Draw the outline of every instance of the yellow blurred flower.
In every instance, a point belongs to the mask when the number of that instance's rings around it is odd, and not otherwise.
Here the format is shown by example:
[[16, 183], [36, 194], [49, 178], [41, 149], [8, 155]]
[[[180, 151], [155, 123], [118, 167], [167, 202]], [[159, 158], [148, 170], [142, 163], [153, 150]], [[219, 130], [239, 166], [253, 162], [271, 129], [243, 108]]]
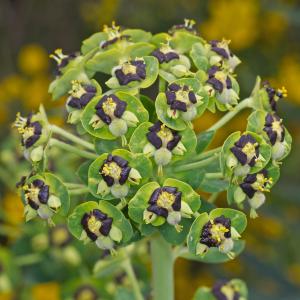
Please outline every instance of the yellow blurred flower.
[[252, 45], [256, 40], [259, 34], [258, 28], [259, 9], [260, 11], [259, 1], [255, 0], [245, 0], [241, 2], [240, 0], [233, 0], [229, 1], [225, 0], [213, 0], [209, 2], [209, 10], [211, 17], [208, 21], [204, 22], [200, 28], [206, 38], [211, 39], [220, 39], [224, 38], [231, 39], [231, 47], [238, 50], [246, 48]]
[[49, 65], [49, 58], [47, 53], [44, 49], [44, 48], [37, 44], [30, 44], [23, 46], [20, 51], [18, 57], [18, 65], [20, 70], [27, 75], [37, 75], [44, 72], [47, 72]]
[[299, 83], [300, 81], [300, 60], [299, 56], [292, 54], [289, 55], [284, 57], [280, 65], [280, 68], [278, 76], [278, 82], [286, 87], [288, 91], [288, 98], [286, 99], [290, 100], [299, 105], [300, 103]]
[[32, 288], [32, 299], [35, 300], [60, 300], [60, 288], [57, 282], [49, 282], [48, 283], [44, 283], [40, 284], [37, 285]]
[[103, 26], [102, 25], [111, 23], [115, 18], [118, 11], [120, 0], [99, 0], [97, 1], [86, 1], [82, 2], [80, 9], [81, 17], [82, 15], [83, 20], [93, 26], [94, 28], [99, 30], [99, 26]]
[[15, 74], [11, 75], [10, 75], [3, 79], [0, 85], [2, 91], [1, 94], [3, 98], [4, 99], [0, 99], [5, 102], [18, 99], [21, 97], [23, 88], [25, 84], [24, 80], [23, 79], [20, 75]]
[[291, 282], [295, 284], [300, 285], [300, 264], [298, 263], [296, 264], [294, 264], [288, 267], [287, 276]]
[[15, 193], [11, 192], [7, 192], [2, 200], [2, 204], [4, 213], [7, 218], [7, 223], [11, 224], [12, 225], [18, 225], [23, 222], [24, 218], [23, 217], [24, 207], [21, 200], [19, 195]]
[[0, 293], [0, 300], [13, 300], [14, 298], [12, 294], [10, 293]]

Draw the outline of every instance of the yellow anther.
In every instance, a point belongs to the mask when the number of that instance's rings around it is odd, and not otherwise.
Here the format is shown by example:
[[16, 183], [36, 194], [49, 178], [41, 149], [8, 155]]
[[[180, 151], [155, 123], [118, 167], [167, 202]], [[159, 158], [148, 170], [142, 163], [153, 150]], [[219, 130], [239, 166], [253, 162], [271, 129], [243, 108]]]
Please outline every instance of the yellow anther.
[[168, 209], [170, 209], [175, 200], [175, 195], [172, 194], [165, 191], [161, 193], [158, 198], [157, 203], [158, 206]]
[[246, 154], [247, 156], [251, 158], [252, 157], [256, 155], [256, 149], [255, 149], [257, 145], [257, 143], [253, 144], [249, 142], [242, 148], [242, 152]]
[[120, 177], [122, 170], [115, 162], [110, 162], [112, 163], [107, 163], [103, 165], [102, 171], [101, 173], [106, 176], [110, 176], [118, 180]]
[[217, 241], [219, 244], [224, 238], [224, 234], [228, 232], [230, 230], [223, 225], [219, 223], [215, 224], [212, 220], [212, 226], [210, 230], [211, 235], [213, 239]]
[[74, 97], [80, 98], [85, 92], [84, 88], [82, 86], [80, 81], [78, 80], [73, 80], [72, 82], [71, 80], [72, 87], [70, 91], [68, 93]]
[[122, 66], [122, 71], [123, 71], [125, 75], [130, 74], [136, 74], [136, 71], [137, 67], [133, 65], [128, 62], [125, 62]]
[[284, 98], [286, 98], [288, 96], [288, 92], [286, 88], [283, 86], [282, 88], [277, 90], [280, 94], [281, 93]]
[[106, 101], [102, 104], [102, 108], [105, 113], [106, 114], [110, 116], [113, 116], [114, 112], [116, 108], [116, 104], [112, 98], [110, 97], [108, 97]]
[[102, 223], [101, 225], [101, 221], [96, 218], [95, 216], [91, 216], [88, 220], [88, 229], [94, 233], [99, 233], [99, 228], [100, 230]]

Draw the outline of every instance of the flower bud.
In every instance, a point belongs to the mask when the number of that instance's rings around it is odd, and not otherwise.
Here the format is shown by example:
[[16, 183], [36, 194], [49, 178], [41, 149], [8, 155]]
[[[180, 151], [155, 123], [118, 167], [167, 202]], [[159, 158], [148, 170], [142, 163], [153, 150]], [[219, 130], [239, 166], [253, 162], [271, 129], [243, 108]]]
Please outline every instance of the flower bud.
[[197, 113], [197, 108], [194, 106], [192, 106], [188, 108], [186, 112], [182, 112], [182, 119], [186, 121], [190, 121], [194, 119], [196, 117]]
[[122, 119], [114, 119], [109, 125], [109, 129], [113, 135], [118, 137], [121, 136], [125, 135], [128, 129], [128, 127], [126, 121]]
[[113, 240], [117, 242], [120, 242], [122, 239], [122, 231], [117, 227], [113, 225], [112, 225], [111, 229], [109, 233], [109, 237]]
[[42, 160], [44, 152], [43, 147], [44, 146], [39, 146], [35, 148], [33, 148], [33, 149], [30, 153], [30, 159], [34, 162], [38, 162]]
[[250, 200], [249, 198], [249, 203], [251, 207], [252, 208], [256, 210], [257, 209], [262, 205], [263, 205], [266, 199], [265, 195], [263, 194], [265, 193], [260, 192], [256, 192], [252, 198]]
[[219, 247], [219, 251], [226, 254], [230, 252], [233, 249], [234, 243], [232, 238], [226, 238]]
[[238, 204], [242, 203], [245, 200], [246, 196], [246, 195], [240, 187], [237, 187], [234, 193], [234, 201]]
[[143, 151], [143, 153], [147, 156], [153, 156], [156, 150], [156, 149], [151, 143], [147, 143], [144, 148]]
[[272, 148], [272, 156], [273, 160], [278, 160], [284, 155], [285, 151], [285, 147], [284, 143], [280, 142], [276, 142]]
[[40, 205], [40, 206], [37, 211], [38, 215], [43, 219], [50, 219], [53, 215], [53, 211], [51, 211], [51, 209], [46, 205]]
[[187, 150], [186, 149], [183, 143], [180, 141], [177, 145], [172, 151], [173, 154], [178, 155], [184, 155]]
[[200, 243], [198, 243], [196, 247], [196, 255], [202, 255], [208, 250], [208, 246], [204, 244]]
[[111, 193], [114, 197], [118, 198], [122, 198], [126, 197], [129, 191], [129, 188], [127, 184], [122, 185], [118, 184], [114, 184], [111, 188]]
[[192, 209], [190, 207], [185, 201], [181, 201], [181, 209], [180, 209], [182, 216], [187, 217], [185, 218], [190, 218], [193, 213]]
[[130, 182], [131, 183], [135, 184], [139, 184], [142, 177], [141, 176], [139, 172], [139, 171], [134, 168], [131, 168], [128, 179]]
[[73, 110], [75, 111], [71, 111], [68, 116], [67, 122], [70, 124], [77, 124], [80, 120], [82, 113], [82, 111], [80, 110]]
[[149, 224], [153, 222], [157, 217], [157, 215], [152, 212], [148, 211], [149, 210], [144, 210], [143, 216], [143, 220], [144, 220], [146, 224]]
[[99, 236], [96, 240], [95, 242], [97, 246], [101, 249], [108, 250], [112, 250], [114, 245], [114, 243], [110, 237], [103, 236]]
[[210, 65], [218, 65], [222, 59], [219, 55], [214, 55], [210, 57]]
[[104, 126], [104, 122], [102, 121], [98, 115], [94, 114], [90, 121], [89, 120], [89, 125], [91, 125], [95, 130], [103, 127]]
[[167, 217], [167, 222], [171, 225], [176, 225], [180, 223], [181, 219], [181, 215], [180, 211], [172, 211], [171, 213], [170, 211]]
[[155, 162], [159, 165], [165, 166], [165, 165], [169, 164], [172, 158], [172, 154], [168, 149], [164, 148], [161, 148], [157, 150], [154, 155]]
[[231, 227], [231, 236], [233, 240], [236, 240], [240, 238], [241, 236], [238, 232], [234, 227]]
[[251, 167], [249, 165], [245, 165], [243, 166], [237, 166], [234, 170], [235, 177], [236, 176], [246, 176], [250, 171]]
[[25, 220], [27, 222], [31, 220], [37, 216], [37, 214], [36, 210], [35, 210], [28, 205], [26, 205], [24, 210]]
[[187, 67], [183, 65], [177, 65], [170, 68], [170, 69], [173, 74], [177, 77], [181, 77], [185, 76], [188, 71]]
[[129, 111], [125, 111], [122, 116], [122, 119], [126, 121], [126, 122], [129, 127], [136, 127], [137, 123], [139, 123], [139, 121], [135, 114]]
[[55, 211], [55, 212], [60, 209], [61, 205], [61, 200], [57, 197], [53, 195], [51, 195], [48, 200], [48, 205], [51, 209]]
[[226, 163], [227, 167], [231, 169], [235, 168], [238, 164], [238, 160], [237, 159], [233, 154], [229, 154], [227, 158]]
[[97, 192], [97, 194], [101, 194], [99, 195], [103, 196], [107, 195], [110, 191], [110, 190], [107, 184], [104, 180], [101, 180], [98, 185]]

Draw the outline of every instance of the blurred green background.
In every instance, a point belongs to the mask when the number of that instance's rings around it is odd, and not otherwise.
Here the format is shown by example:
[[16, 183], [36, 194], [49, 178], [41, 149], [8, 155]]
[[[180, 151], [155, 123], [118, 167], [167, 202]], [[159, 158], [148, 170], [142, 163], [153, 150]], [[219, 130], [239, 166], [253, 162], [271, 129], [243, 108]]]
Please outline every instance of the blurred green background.
[[[28, 112], [35, 110], [42, 101], [50, 112], [51, 121], [61, 125], [64, 117], [63, 99], [53, 104], [47, 92], [48, 85], [51, 80], [54, 66], [47, 56], [57, 48], [62, 48], [68, 53], [79, 49], [82, 40], [97, 31], [102, 30], [102, 26], [116, 20], [117, 24], [133, 28], [140, 27], [155, 33], [169, 29], [172, 25], [181, 23], [184, 18], [196, 19], [200, 35], [208, 40], [225, 38], [231, 40], [231, 48], [241, 59], [243, 63], [238, 67], [237, 71], [243, 97], [249, 94], [254, 84], [256, 75], [268, 80], [279, 87], [286, 86], [289, 96], [279, 106], [279, 113], [293, 136], [294, 141], [292, 153], [285, 162], [282, 169], [282, 177], [269, 196], [267, 202], [260, 211], [260, 218], [250, 221], [246, 236], [247, 243], [245, 252], [236, 260], [222, 265], [207, 265], [179, 260], [176, 265], [176, 288], [177, 300], [189, 300], [199, 285], [211, 285], [216, 279], [239, 277], [246, 281], [250, 290], [250, 299], [295, 300], [300, 298], [300, 181], [299, 177], [300, 163], [299, 147], [300, 143], [300, 2], [296, 0], [267, 0], [263, 1], [251, 0], [162, 0], [143, 1], [136, 0], [0, 0], [0, 125], [0, 200], [1, 210], [0, 241], [3, 247], [13, 251], [21, 238], [25, 226], [22, 217], [22, 205], [14, 190], [12, 182], [17, 181], [19, 174], [14, 160], [20, 158], [14, 147], [14, 140], [8, 138], [11, 123], [17, 111]], [[30, 299], [36, 300], [59, 299], [59, 291], [62, 287], [61, 280], [55, 283], [56, 275], [49, 275], [37, 285], [37, 280], [30, 280]], [[245, 114], [234, 120], [229, 127], [218, 134], [215, 143], [221, 143], [229, 133], [245, 128]], [[208, 113], [195, 123], [197, 130], [205, 129], [219, 117]], [[14, 299], [12, 293], [0, 294], [0, 299]], [[217, 204], [225, 206], [224, 195], [220, 195]], [[22, 276], [27, 276], [24, 270]]]

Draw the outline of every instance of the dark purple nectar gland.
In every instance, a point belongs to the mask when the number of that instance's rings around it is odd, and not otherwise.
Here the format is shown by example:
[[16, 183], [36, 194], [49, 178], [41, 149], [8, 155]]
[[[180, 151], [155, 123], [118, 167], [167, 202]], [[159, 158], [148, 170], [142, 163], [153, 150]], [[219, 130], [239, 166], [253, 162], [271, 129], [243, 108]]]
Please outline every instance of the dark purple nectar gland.
[[158, 216], [160, 216], [166, 218], [168, 217], [169, 212], [175, 211], [179, 212], [181, 209], [181, 200], [182, 194], [176, 187], [172, 187], [166, 186], [165, 187], [157, 188], [152, 194], [149, 201], [148, 202], [149, 206], [147, 209], [147, 211], [151, 212]]
[[104, 32], [108, 35], [108, 39], [100, 43], [100, 48], [104, 50], [110, 46], [114, 44], [119, 41], [124, 40], [129, 40], [131, 36], [127, 35], [122, 35], [120, 31], [120, 26], [116, 26], [115, 22], [112, 22], [112, 26], [110, 27], [106, 25], [104, 25], [103, 32]]
[[275, 90], [277, 89], [272, 88], [268, 82], [264, 82], [263, 85], [263, 87], [266, 91], [268, 95], [269, 103], [271, 107], [272, 111], [277, 112], [277, 102], [281, 99], [286, 98], [288, 95], [287, 91], [285, 87], [283, 87], [280, 89]]
[[56, 227], [51, 228], [49, 235], [50, 237], [50, 245], [54, 247], [62, 248], [65, 247], [71, 243], [72, 239], [72, 237], [66, 225], [62, 224], [58, 225], [54, 226]]
[[115, 118], [121, 118], [126, 109], [127, 105], [127, 103], [121, 100], [116, 96], [113, 94], [109, 94], [111, 95], [106, 95], [101, 98], [101, 99], [95, 107], [97, 116], [107, 125], [111, 124], [112, 120]]
[[95, 209], [90, 212], [84, 214], [81, 220], [81, 224], [88, 237], [93, 241], [96, 241], [97, 239], [100, 235], [105, 236], [105, 237], [109, 235], [112, 225], [113, 219], [109, 217], [99, 209]]
[[128, 161], [125, 160], [119, 156], [114, 156], [110, 154], [109, 154], [107, 158], [104, 162], [99, 171], [103, 179], [109, 187], [113, 186], [115, 183], [119, 183], [120, 185], [124, 185], [128, 179], [131, 168], [132, 167], [128, 166]]
[[230, 281], [218, 281], [212, 288], [212, 293], [216, 299], [217, 300], [240, 300], [241, 295], [240, 294], [231, 283]]
[[196, 24], [195, 20], [189, 19], [184, 19], [184, 23], [182, 24], [174, 25], [169, 31], [170, 34], [174, 34], [175, 32], [180, 30], [184, 30], [191, 33], [196, 35], [197, 33], [197, 31], [195, 25]]
[[115, 74], [116, 78], [117, 78], [119, 83], [121, 86], [129, 84], [131, 82], [136, 81], [140, 82], [146, 78], [146, 65], [143, 59], [136, 59], [134, 60], [128, 61], [122, 64], [120, 68], [116, 69]]
[[62, 75], [62, 69], [68, 65], [70, 61], [76, 58], [79, 54], [77, 53], [72, 53], [68, 55], [63, 54], [62, 49], [56, 49], [54, 52], [54, 54], [49, 55], [49, 57], [54, 59], [57, 63], [57, 67], [55, 72], [56, 76], [58, 76]]
[[231, 220], [222, 215], [223, 216], [221, 216], [209, 221], [203, 226], [202, 231], [200, 237], [200, 243], [205, 245], [210, 248], [213, 247], [218, 247], [223, 243], [224, 239], [231, 238]]
[[96, 290], [91, 286], [89, 285], [82, 285], [84, 286], [80, 286], [76, 291], [74, 295], [74, 300], [95, 300], [99, 299], [99, 297]]
[[266, 116], [265, 121], [265, 126], [263, 130], [266, 132], [269, 138], [271, 145], [274, 146], [276, 142], [283, 142], [285, 137], [285, 130], [283, 125], [282, 124], [282, 119], [280, 119], [277, 115], [268, 113]]
[[28, 204], [32, 209], [37, 210], [38, 210], [41, 204], [46, 204], [48, 203], [49, 195], [49, 186], [45, 184], [42, 180], [38, 179], [37, 179], [32, 182], [32, 183], [28, 184], [24, 184], [22, 188], [23, 188], [25, 199]]
[[181, 139], [181, 137], [178, 133], [178, 132], [174, 130], [167, 127], [166, 125], [159, 121], [157, 121], [154, 125], [149, 128], [149, 132], [147, 134], [147, 138], [150, 143], [157, 149], [160, 149], [161, 147], [165, 147], [170, 151], [171, 151], [177, 146]]
[[239, 162], [243, 166], [247, 164], [251, 167], [254, 167], [257, 160], [259, 156], [259, 145], [255, 138], [254, 138], [249, 134], [245, 134], [240, 137], [240, 138], [234, 145], [231, 149], [230, 147], [231, 152], [232, 152]]
[[209, 77], [207, 81], [206, 82], [212, 86], [217, 92], [222, 93], [225, 88], [228, 89], [232, 89], [232, 82], [229, 76], [224, 73], [218, 66], [212, 66], [208, 71], [208, 75]]
[[167, 90], [166, 93], [167, 103], [170, 107], [172, 110], [176, 111], [178, 110], [183, 112], [187, 112], [188, 106], [192, 104], [196, 104], [197, 103], [197, 99], [195, 93], [186, 85], [181, 86], [177, 84], [174, 83], [169, 85]]
[[170, 47], [168, 44], [163, 44], [160, 48], [152, 52], [152, 55], [157, 58], [160, 64], [165, 63], [167, 63], [175, 59], [179, 59], [179, 54], [171, 48]]
[[250, 199], [254, 197], [254, 196], [257, 191], [262, 192], [269, 192], [270, 190], [270, 186], [273, 182], [272, 178], [268, 178], [268, 171], [266, 169], [254, 174], [248, 174], [244, 179], [240, 186], [243, 191]]
[[78, 81], [79, 80], [75, 80], [73, 81], [72, 82], [72, 88], [69, 92], [70, 96], [67, 102], [67, 105], [75, 109], [81, 109], [85, 107], [96, 94], [97, 90], [93, 85], [89, 84], [83, 84]]
[[13, 126], [17, 128], [18, 131], [21, 135], [21, 142], [23, 146], [27, 149], [31, 147], [40, 139], [42, 132], [42, 126], [40, 122], [36, 121], [32, 122], [31, 120], [32, 118], [32, 114], [30, 114], [27, 118], [21, 117], [20, 113], [18, 113], [17, 116], [16, 120], [13, 125]]

